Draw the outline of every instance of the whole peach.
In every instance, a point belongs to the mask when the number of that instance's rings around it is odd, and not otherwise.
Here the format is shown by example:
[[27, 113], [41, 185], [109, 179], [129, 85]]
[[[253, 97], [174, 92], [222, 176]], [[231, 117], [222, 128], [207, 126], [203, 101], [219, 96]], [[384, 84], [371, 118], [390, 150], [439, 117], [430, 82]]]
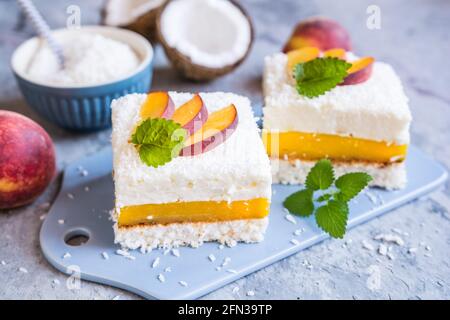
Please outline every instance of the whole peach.
[[53, 144], [51, 139], [44, 129], [35, 122], [24, 116], [14, 112], [0, 110], [0, 209], [6, 209], [21, 206], [30, 203], [44, 191], [55, 175], [55, 153]]
[[341, 48], [347, 51], [351, 51], [351, 42], [350, 37], [346, 29], [337, 22], [328, 18], [318, 17], [312, 17], [297, 24], [290, 38], [284, 47], [282, 52], [286, 52], [303, 47], [310, 46], [316, 47], [323, 51], [336, 48]]

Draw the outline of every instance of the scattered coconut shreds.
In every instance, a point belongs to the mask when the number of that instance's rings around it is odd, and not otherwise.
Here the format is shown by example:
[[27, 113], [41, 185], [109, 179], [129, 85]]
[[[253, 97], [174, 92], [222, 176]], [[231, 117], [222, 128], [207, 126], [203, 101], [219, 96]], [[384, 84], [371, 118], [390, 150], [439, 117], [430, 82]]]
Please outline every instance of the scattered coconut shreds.
[[102, 252], [102, 255], [103, 259], [108, 260], [109, 258], [109, 256], [107, 252]]
[[408, 249], [408, 253], [411, 254], [416, 253], [418, 249], [419, 248], [413, 247], [412, 247]]
[[237, 241], [233, 239], [231, 239], [231, 241], [230, 239], [228, 243], [227, 241], [227, 246], [229, 247], [233, 247], [237, 245]]
[[302, 265], [306, 267], [308, 270], [312, 270], [313, 268], [312, 264], [307, 260], [305, 259], [302, 263]]
[[62, 219], [59, 219], [58, 221], [59, 222], [57, 223], [61, 225], [65, 223], [66, 222]]
[[247, 296], [254, 296], [255, 294], [256, 293], [252, 290], [248, 290], [250, 291], [247, 291], [246, 295], [247, 293]]
[[160, 258], [158, 257], [156, 258], [155, 258], [152, 264], [152, 268], [156, 268], [159, 264], [160, 262]]
[[290, 243], [294, 245], [298, 245], [301, 243], [296, 239], [292, 239], [291, 238]]
[[375, 240], [381, 241], [389, 243], [394, 243], [400, 246], [402, 246], [404, 245], [404, 241], [400, 236], [392, 234], [379, 234], [375, 236], [374, 239]]
[[216, 257], [212, 254], [211, 253], [208, 257], [208, 259], [212, 262], [214, 262], [216, 259]]
[[172, 271], [171, 267], [166, 267], [164, 270], [164, 272], [168, 273]]
[[432, 257], [432, 255], [428, 253], [424, 254], [425, 257]]
[[220, 271], [222, 268], [223, 267], [217, 266], [215, 269], [216, 271]]
[[387, 256], [390, 260], [395, 260], [395, 256], [390, 252], [389, 253], [388, 251]]
[[227, 269], [227, 271], [228, 273], [237, 274], [237, 271], [233, 269]]
[[373, 194], [373, 193], [366, 191], [363, 193], [366, 195], [370, 202], [373, 202], [371, 203], [375, 204], [377, 203], [377, 199], [376, 195]]
[[158, 280], [162, 283], [166, 282], [165, 281], [165, 276], [163, 274], [159, 274], [158, 276]]
[[49, 209], [51, 205], [50, 202], [45, 202], [41, 204], [40, 204], [38, 208], [42, 210], [44, 210]]
[[112, 300], [119, 300], [120, 299], [120, 295], [117, 295], [113, 297]]
[[67, 197], [72, 200], [75, 198], [73, 194], [71, 193], [67, 193]]
[[121, 249], [117, 249], [115, 253], [118, 255], [125, 256], [127, 256], [131, 254], [127, 251]]
[[42, 214], [42, 216], [41, 214], [39, 218], [40, 220], [41, 221], [45, 220], [45, 219], [47, 215], [48, 214]]
[[303, 231], [302, 229], [298, 229], [293, 232], [293, 233], [295, 236], [299, 236]]
[[117, 249], [119, 250], [116, 250], [116, 254], [124, 257], [130, 260], [134, 260], [137, 258], [133, 256], [129, 253], [130, 252], [121, 249]]
[[179, 280], [179, 284], [184, 287], [187, 287], [188, 286], [187, 282], [181, 280], [180, 282]]
[[236, 288], [235, 286], [232, 290], [232, 293], [235, 294], [239, 292], [240, 288], [236, 286]]
[[224, 249], [224, 245], [222, 244], [221, 243], [218, 247], [219, 250], [223, 250]]
[[166, 255], [170, 253], [171, 249], [169, 248], [167, 249], [165, 249], [163, 253], [163, 255]]
[[6, 264], [6, 263], [3, 259], [0, 263], [1, 265], [5, 266]]
[[84, 177], [88, 176], [89, 172], [85, 169], [84, 169], [80, 171], [80, 175], [83, 177]]
[[381, 255], [386, 256], [386, 255], [388, 251], [387, 247], [383, 244], [380, 244], [378, 248], [378, 253]]
[[371, 251], [375, 250], [374, 249], [373, 245], [368, 242], [367, 240], [363, 240], [362, 243], [362, 247], [367, 250]]
[[285, 219], [293, 224], [297, 224], [297, 222], [295, 218], [290, 214], [286, 214], [285, 217]]
[[89, 192], [90, 190], [89, 186], [85, 186], [84, 189], [85, 192]]
[[229, 257], [225, 257], [221, 265], [221, 267], [223, 267], [227, 265], [228, 265], [228, 264], [231, 260], [231, 258]]
[[54, 279], [52, 282], [52, 284], [56, 285], [60, 285], [60, 281], [58, 279]]
[[23, 267], [19, 267], [18, 271], [19, 269], [19, 272], [25, 273], [28, 273], [28, 270], [27, 269]]
[[63, 259], [66, 259], [71, 258], [71, 254], [68, 252], [67, 252], [63, 255]]
[[180, 253], [178, 249], [172, 249], [171, 251], [173, 256], [178, 257], [180, 257]]
[[425, 245], [425, 250], [430, 251], [431, 251], [431, 248], [428, 244], [426, 247]]
[[145, 218], [148, 220], [153, 220], [153, 216], [150, 215]]

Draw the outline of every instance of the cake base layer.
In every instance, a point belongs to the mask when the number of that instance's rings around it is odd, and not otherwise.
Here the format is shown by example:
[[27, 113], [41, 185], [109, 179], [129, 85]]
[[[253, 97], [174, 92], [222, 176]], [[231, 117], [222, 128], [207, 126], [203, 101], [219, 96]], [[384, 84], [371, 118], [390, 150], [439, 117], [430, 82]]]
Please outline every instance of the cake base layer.
[[238, 242], [244, 242], [248, 243], [261, 242], [264, 238], [264, 234], [268, 224], [268, 217], [260, 219], [249, 219], [220, 222], [177, 223], [166, 225], [140, 225], [128, 227], [119, 227], [116, 222], [114, 227], [115, 235], [115, 242], [128, 249], [141, 249], [141, 251], [146, 252], [156, 248], [167, 248], [188, 245], [193, 247], [197, 247], [208, 241], [216, 241], [233, 247]]
[[[406, 171], [404, 162], [387, 164], [382, 164], [359, 162], [332, 162], [336, 177], [351, 172], [365, 172], [371, 175], [373, 179], [370, 184], [370, 186], [376, 186], [388, 189], [399, 189], [405, 187], [407, 180]], [[315, 161], [296, 160], [290, 161], [285, 160], [271, 159], [273, 183], [292, 184], [303, 184], [309, 171], [314, 166]]]
[[161, 204], [150, 204], [121, 207], [118, 221], [119, 227], [126, 226], [131, 226], [141, 224], [164, 224], [194, 222], [213, 222], [234, 220], [247, 219], [258, 219], [266, 217], [269, 213], [270, 201], [264, 198], [234, 201], [203, 201], [181, 202], [176, 202]]
[[351, 137], [327, 134], [318, 134], [292, 131], [288, 132], [275, 132], [263, 131], [262, 138], [269, 156], [281, 158], [287, 157], [291, 160], [295, 159], [308, 160], [319, 160], [323, 158], [327, 158], [335, 160], [348, 161], [355, 160], [369, 162], [386, 163], [403, 161], [406, 156], [407, 145], [390, 144], [385, 142]]

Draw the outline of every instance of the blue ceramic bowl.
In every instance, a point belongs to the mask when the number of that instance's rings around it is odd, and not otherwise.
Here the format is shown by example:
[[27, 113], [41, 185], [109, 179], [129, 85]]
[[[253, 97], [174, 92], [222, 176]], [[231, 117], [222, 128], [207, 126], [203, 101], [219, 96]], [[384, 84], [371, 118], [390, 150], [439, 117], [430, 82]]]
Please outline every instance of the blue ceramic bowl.
[[60, 86], [37, 81], [29, 77], [26, 72], [27, 67], [38, 47], [41, 40], [37, 37], [28, 40], [18, 47], [12, 56], [11, 65], [19, 87], [28, 104], [42, 116], [51, 122], [61, 127], [69, 130], [86, 132], [104, 129], [111, 127], [111, 113], [110, 104], [113, 99], [131, 93], [145, 93], [149, 91], [152, 79], [153, 69], [153, 48], [145, 38], [134, 32], [118, 28], [98, 26], [90, 27], [84, 27], [79, 30], [72, 30], [62, 29], [54, 31], [55, 36], [61, 36], [65, 33], [74, 32], [94, 32], [128, 44], [137, 54], [141, 62], [136, 70], [125, 76], [113, 81], [87, 86]]

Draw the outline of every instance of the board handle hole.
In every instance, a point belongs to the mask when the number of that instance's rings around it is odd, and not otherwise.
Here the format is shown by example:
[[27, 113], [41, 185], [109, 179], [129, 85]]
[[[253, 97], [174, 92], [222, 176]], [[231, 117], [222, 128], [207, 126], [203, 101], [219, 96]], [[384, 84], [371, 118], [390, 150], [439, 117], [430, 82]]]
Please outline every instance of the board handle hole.
[[64, 240], [67, 245], [72, 246], [79, 246], [83, 245], [88, 242], [90, 237], [89, 233], [85, 230], [79, 229], [75, 230], [73, 230], [68, 232], [65, 237]]

